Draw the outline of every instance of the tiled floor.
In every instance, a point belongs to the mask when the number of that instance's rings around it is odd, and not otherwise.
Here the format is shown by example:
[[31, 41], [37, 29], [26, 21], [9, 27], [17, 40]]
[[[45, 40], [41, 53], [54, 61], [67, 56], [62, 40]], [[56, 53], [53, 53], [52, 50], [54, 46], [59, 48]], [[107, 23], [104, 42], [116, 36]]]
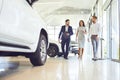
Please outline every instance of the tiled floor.
[[40, 67], [32, 67], [28, 59], [20, 57], [18, 58], [0, 58], [0, 80], [120, 80], [120, 63], [113, 62], [108, 60], [100, 60], [95, 62], [91, 60], [91, 59], [87, 57], [82, 60], [82, 61], [77, 59], [77, 56], [71, 56], [70, 55], [69, 60], [65, 60], [62, 58], [48, 58], [48, 59], [45, 65]]

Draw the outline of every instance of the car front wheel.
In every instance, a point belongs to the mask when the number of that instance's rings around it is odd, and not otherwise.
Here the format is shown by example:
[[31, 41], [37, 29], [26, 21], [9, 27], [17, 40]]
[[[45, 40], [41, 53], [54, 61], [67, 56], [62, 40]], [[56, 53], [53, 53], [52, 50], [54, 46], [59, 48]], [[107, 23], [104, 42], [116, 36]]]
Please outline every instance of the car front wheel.
[[39, 41], [37, 49], [35, 53], [33, 53], [33, 54], [30, 58], [30, 62], [35, 66], [40, 66], [45, 64], [47, 57], [47, 41], [45, 36], [43, 35], [41, 35]]

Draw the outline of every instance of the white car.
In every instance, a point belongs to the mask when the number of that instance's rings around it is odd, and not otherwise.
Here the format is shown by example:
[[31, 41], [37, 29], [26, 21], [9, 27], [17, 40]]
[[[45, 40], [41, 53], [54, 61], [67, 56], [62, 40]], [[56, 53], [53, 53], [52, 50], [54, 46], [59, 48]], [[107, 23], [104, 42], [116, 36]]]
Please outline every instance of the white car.
[[[49, 45], [48, 36], [47, 32], [45, 28], [46, 25], [45, 24], [35, 10], [33, 10], [33, 9], [27, 1], [31, 1], [29, 0], [0, 0], [0, 56], [17, 56], [21, 55], [24, 56], [28, 58], [30, 58], [31, 63], [35, 66], [45, 65], [43, 64], [46, 62], [47, 56], [47, 50]], [[33, 1], [35, 0], [31, 0]]]

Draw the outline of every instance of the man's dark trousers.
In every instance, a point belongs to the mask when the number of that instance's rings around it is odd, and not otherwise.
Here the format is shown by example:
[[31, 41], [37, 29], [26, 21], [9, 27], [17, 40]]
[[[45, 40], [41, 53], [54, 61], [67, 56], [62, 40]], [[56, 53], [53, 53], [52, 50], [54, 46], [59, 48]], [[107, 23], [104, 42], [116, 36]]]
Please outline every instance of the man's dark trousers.
[[64, 39], [63, 41], [62, 39], [61, 45], [62, 51], [64, 55], [64, 58], [67, 58], [69, 51], [69, 49], [70, 39]]
[[[66, 32], [65, 30], [66, 26], [64, 24], [64, 27], [63, 25], [59, 34], [59, 38], [60, 40], [60, 36], [62, 41], [61, 43], [62, 51], [65, 59], [66, 57], [67, 59], [69, 51], [69, 47], [70, 39], [71, 35], [73, 35], [73, 30], [71, 26], [68, 27], [68, 31]], [[66, 33], [70, 34], [66, 36], [65, 35]], [[66, 45], [66, 49], [65, 47]], [[62, 38], [61, 36], [62, 35]]]

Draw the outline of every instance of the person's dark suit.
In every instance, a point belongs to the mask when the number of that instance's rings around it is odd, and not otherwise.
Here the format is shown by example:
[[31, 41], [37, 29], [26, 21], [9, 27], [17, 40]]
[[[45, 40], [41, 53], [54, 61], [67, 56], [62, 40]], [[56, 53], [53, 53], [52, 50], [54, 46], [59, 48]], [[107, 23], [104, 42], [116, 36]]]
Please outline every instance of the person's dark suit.
[[[61, 44], [62, 52], [64, 56], [64, 58], [67, 58], [68, 56], [69, 50], [70, 38], [72, 34], [73, 36], [73, 30], [71, 26], [68, 27], [68, 31], [66, 32], [66, 26], [64, 24], [64, 27], [63, 25], [59, 34], [59, 39], [63, 40], [62, 41]], [[69, 36], [65, 36], [66, 33], [70, 33], [69, 34]], [[65, 47], [66, 44], [66, 52], [65, 50], [64, 46]]]

